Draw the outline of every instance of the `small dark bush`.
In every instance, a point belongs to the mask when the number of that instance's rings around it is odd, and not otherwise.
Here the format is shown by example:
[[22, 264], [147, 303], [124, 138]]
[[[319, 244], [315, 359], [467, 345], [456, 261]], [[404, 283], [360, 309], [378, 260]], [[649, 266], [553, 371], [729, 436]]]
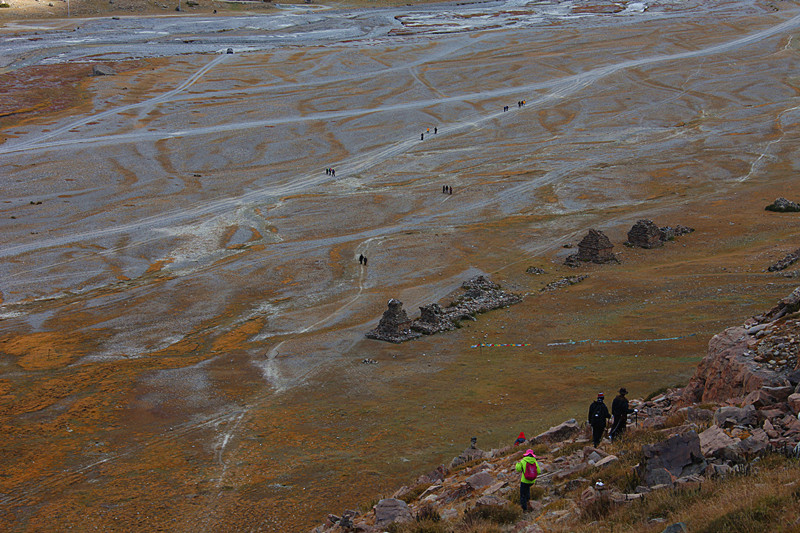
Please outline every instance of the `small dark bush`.
[[465, 518], [485, 520], [491, 522], [501, 524], [509, 524], [518, 521], [522, 514], [522, 510], [510, 504], [503, 506], [493, 506], [479, 505], [465, 512]]

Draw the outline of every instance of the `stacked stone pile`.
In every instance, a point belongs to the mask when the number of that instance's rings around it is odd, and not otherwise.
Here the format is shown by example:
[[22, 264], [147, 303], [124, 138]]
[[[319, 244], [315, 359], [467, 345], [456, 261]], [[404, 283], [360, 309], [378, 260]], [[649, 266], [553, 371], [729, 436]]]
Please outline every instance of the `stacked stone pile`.
[[643, 219], [636, 222], [627, 235], [627, 245], [636, 246], [649, 249], [662, 246], [664, 242], [663, 234], [659, 227], [651, 220]]
[[393, 298], [388, 301], [388, 308], [384, 313], [377, 327], [373, 330], [367, 333], [365, 337], [374, 339], [397, 343], [421, 336], [421, 334], [411, 330], [411, 322], [402, 306], [402, 302]]
[[586, 236], [582, 239], [578, 245], [578, 253], [568, 256], [565, 261], [565, 265], [573, 267], [579, 266], [583, 263], [590, 262], [599, 264], [613, 262], [619, 262], [613, 252], [613, 245], [605, 234], [598, 230], [590, 229]]
[[662, 246], [664, 242], [668, 241], [680, 236], [693, 232], [695, 229], [682, 225], [658, 227], [652, 220], [646, 219], [642, 219], [637, 221], [628, 233], [628, 239], [625, 244], [629, 246], [633, 246], [650, 249]]
[[420, 307], [420, 319], [409, 320], [399, 301], [395, 299], [389, 300], [389, 308], [384, 314], [377, 328], [365, 334], [369, 338], [398, 343], [418, 337], [455, 329], [461, 320], [469, 319], [474, 320], [474, 315], [496, 309], [510, 306], [521, 301], [522, 296], [504, 291], [497, 285], [484, 276], [477, 276], [464, 282], [461, 287], [465, 292], [445, 308], [436, 303]]

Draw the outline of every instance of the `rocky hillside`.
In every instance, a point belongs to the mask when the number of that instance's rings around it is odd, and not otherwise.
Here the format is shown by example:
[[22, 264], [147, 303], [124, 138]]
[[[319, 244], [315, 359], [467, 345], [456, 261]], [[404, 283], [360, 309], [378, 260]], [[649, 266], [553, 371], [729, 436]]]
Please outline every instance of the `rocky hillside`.
[[[624, 523], [641, 518], [641, 525], [630, 524], [629, 531], [740, 531], [747, 527], [769, 527], [774, 522], [786, 531], [800, 531], [800, 489], [796, 456], [800, 455], [800, 373], [798, 355], [800, 340], [800, 287], [769, 311], [712, 337], [708, 352], [687, 386], [630, 402], [639, 411], [625, 438], [592, 447], [588, 427], [581, 421], [569, 420], [520, 444], [484, 452], [474, 442], [448, 465], [443, 464], [365, 510], [351, 510], [329, 515], [327, 522], [314, 529], [314, 533], [352, 532], [495, 531], [523, 532], [616, 530], [604, 521], [625, 513]], [[532, 506], [524, 514], [519, 505], [519, 475], [513, 467], [528, 447], [536, 452], [543, 470], [532, 490]], [[707, 514], [705, 500], [743, 488], [749, 492], [746, 500], [737, 501], [738, 496], [726, 496], [735, 508], [720, 507], [721, 516]], [[687, 516], [681, 521], [670, 520], [675, 517]]]

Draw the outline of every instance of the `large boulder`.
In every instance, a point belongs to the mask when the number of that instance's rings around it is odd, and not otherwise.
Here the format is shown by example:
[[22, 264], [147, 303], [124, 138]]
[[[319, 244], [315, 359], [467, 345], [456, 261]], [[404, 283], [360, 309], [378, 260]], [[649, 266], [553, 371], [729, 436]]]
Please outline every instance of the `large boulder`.
[[530, 444], [551, 443], [560, 442], [573, 437], [580, 432], [580, 426], [575, 419], [570, 419], [556, 426], [550, 428], [546, 431], [530, 439]]
[[715, 425], [710, 427], [699, 434], [701, 452], [705, 457], [718, 456], [720, 451], [735, 444], [739, 441], [725, 433], [720, 427]]
[[642, 446], [642, 452], [644, 457], [639, 466], [639, 473], [641, 478], [650, 487], [663, 484], [672, 484], [675, 479], [704, 471], [707, 465], [700, 448], [700, 440], [694, 430], [686, 433], [673, 436], [663, 442]]
[[405, 501], [393, 498], [387, 498], [379, 501], [374, 507], [375, 513], [375, 525], [379, 527], [385, 527], [392, 523], [412, 522], [413, 518], [411, 511]]
[[788, 397], [787, 401], [790, 408], [794, 414], [800, 413], [800, 393], [794, 393]]
[[740, 408], [733, 406], [725, 406], [718, 409], [714, 414], [714, 423], [719, 426], [748, 426], [752, 427], [758, 425], [758, 416], [756, 409], [753, 405], [747, 405], [746, 407]]
[[100, 64], [96, 64], [92, 66], [92, 76], [100, 76], [115, 75], [116, 73], [112, 68], [106, 65]]

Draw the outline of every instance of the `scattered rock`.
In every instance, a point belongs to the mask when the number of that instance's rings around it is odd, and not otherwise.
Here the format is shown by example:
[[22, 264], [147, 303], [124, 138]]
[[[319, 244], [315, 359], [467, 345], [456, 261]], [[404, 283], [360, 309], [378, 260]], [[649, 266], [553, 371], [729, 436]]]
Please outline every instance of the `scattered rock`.
[[92, 68], [92, 76], [98, 76], [115, 75], [116, 73], [112, 68], [105, 65], [99, 64], [95, 64]]
[[571, 276], [562, 278], [559, 280], [550, 283], [540, 290], [540, 292], [552, 291], [558, 289], [568, 286], [576, 284], [588, 278], [588, 275], [580, 275], [578, 276]]
[[670, 241], [678, 237], [694, 232], [694, 228], [689, 227], [681, 225], [677, 225], [673, 227], [666, 226], [659, 228], [662, 234], [662, 239], [665, 241]]
[[543, 269], [536, 267], [530, 266], [532, 267], [530, 267], [526, 269], [526, 273], [530, 274], [539, 275], [547, 273]]
[[783, 197], [779, 197], [771, 204], [770, 204], [764, 208], [768, 211], [779, 212], [800, 212], [800, 204], [790, 201]]

